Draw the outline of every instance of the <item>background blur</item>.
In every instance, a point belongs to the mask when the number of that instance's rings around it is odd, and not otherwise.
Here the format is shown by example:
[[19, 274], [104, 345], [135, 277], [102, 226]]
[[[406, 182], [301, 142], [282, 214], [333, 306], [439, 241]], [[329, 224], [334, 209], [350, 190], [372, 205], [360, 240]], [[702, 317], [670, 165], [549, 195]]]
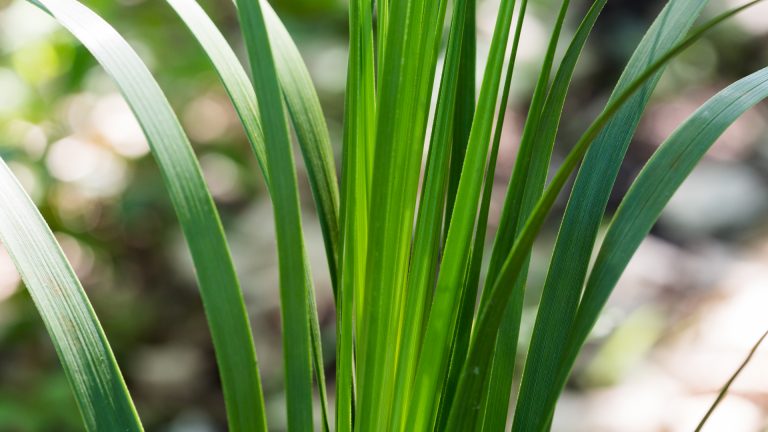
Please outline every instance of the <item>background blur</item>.
[[[22, 0], [0, 0], [0, 151], [43, 212], [76, 269], [105, 328], [148, 431], [225, 431], [223, 405], [210, 340], [185, 246], [144, 137], [114, 85], [86, 51], [48, 17]], [[719, 389], [768, 325], [768, 110], [764, 103], [746, 114], [721, 139], [675, 197], [627, 270], [579, 363], [554, 420], [555, 431], [692, 431]], [[278, 296], [271, 209], [261, 176], [236, 116], [201, 50], [165, 2], [154, 0], [86, 0], [86, 4], [106, 18], [131, 42], [160, 82], [190, 136], [223, 217], [244, 288], [253, 325], [272, 429], [284, 429]], [[0, 432], [81, 430], [79, 414], [43, 325], [7, 256], [0, 245]], [[768, 64], [768, 6], [763, 4], [722, 26], [677, 59], [666, 73], [633, 142], [610, 205], [613, 209], [642, 164], [670, 132], [702, 102], [732, 81]], [[602, 107], [626, 60], [664, 2], [660, 0], [616, 0], [608, 2], [578, 68], [554, 156], [556, 163]], [[318, 89], [338, 154], [346, 67], [346, 4], [337, 0], [281, 0], [274, 3], [304, 55]], [[503, 196], [531, 89], [553, 17], [554, 0], [537, 0], [527, 19], [497, 173], [496, 210]], [[711, 420], [708, 431], [759, 431], [768, 428], [768, 345], [754, 359]], [[302, 177], [307, 242], [318, 289], [328, 372], [333, 372], [334, 318], [321, 236], [306, 183]], [[557, 226], [555, 218], [542, 236], [532, 269], [524, 331], [529, 332]], [[241, 53], [242, 47], [231, 1], [206, 0], [203, 5]], [[478, 16], [478, 64], [482, 69], [499, 1], [480, 0]], [[737, 0], [712, 0], [707, 17], [741, 2]], [[590, 1], [572, 5], [571, 31]]]

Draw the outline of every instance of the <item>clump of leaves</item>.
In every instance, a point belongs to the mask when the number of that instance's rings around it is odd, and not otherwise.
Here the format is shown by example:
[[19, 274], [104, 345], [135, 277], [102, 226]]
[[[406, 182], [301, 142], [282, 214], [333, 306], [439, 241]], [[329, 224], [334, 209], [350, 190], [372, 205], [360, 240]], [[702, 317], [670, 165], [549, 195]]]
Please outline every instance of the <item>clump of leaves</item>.
[[[757, 2], [753, 1], [693, 28], [707, 0], [670, 0], [637, 46], [606, 105], [555, 171], [551, 169], [551, 156], [570, 83], [584, 45], [607, 0], [596, 0], [587, 11], [556, 68], [555, 56], [571, 1], [562, 0], [542, 61], [486, 272], [481, 272], [492, 188], [507, 102], [528, 1], [502, 0], [479, 92], [475, 94], [475, 0], [452, 2], [447, 46], [437, 92], [433, 92], [448, 0], [349, 1], [349, 56], [340, 183], [337, 177], [328, 131], [313, 84], [292, 39], [266, 1], [236, 0], [251, 71], [250, 77], [212, 21], [194, 0], [168, 0], [216, 69], [240, 117], [271, 194], [277, 231], [288, 424], [289, 430], [312, 431], [314, 384], [320, 395], [321, 429], [343, 431], [503, 430], [507, 423], [528, 267], [534, 240], [571, 175], [579, 168], [562, 221], [539, 307], [512, 421], [512, 431], [548, 431], [558, 398], [577, 356], [624, 268], [672, 195], [714, 142], [741, 114], [768, 96], [768, 69], [759, 70], [722, 90], [691, 115], [659, 148], [640, 173], [611, 219], [605, 239], [596, 250], [596, 237], [617, 173], [644, 109], [668, 62], [717, 24]], [[221, 223], [191, 146], [165, 96], [137, 54], [113, 28], [77, 0], [29, 0], [55, 18], [86, 46], [119, 86], [147, 136], [192, 255], [217, 358], [231, 431], [255, 431], [268, 429], [257, 359], [241, 292]], [[12, 256], [46, 324], [73, 389], [88, 430], [143, 430], [106, 338], [82, 288], [46, 224], [5, 164], [0, 163], [0, 237]], [[312, 278], [305, 251], [290, 127], [295, 130], [319, 215], [335, 297], [337, 325], [335, 415], [329, 412]], [[432, 123], [428, 121], [432, 97], [437, 99]], [[429, 152], [422, 176], [422, 156], [426, 145]], [[598, 257], [590, 270], [592, 252]]]

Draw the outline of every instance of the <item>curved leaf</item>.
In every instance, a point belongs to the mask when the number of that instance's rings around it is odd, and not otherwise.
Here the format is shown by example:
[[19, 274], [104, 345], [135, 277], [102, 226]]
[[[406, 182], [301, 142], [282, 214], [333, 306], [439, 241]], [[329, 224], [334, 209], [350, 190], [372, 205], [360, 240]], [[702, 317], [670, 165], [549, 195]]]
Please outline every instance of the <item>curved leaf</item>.
[[[280, 74], [288, 106], [296, 105], [293, 111], [298, 113], [294, 118], [301, 147], [307, 164], [310, 183], [318, 207], [326, 248], [330, 273], [334, 290], [336, 290], [336, 244], [338, 240], [338, 197], [329, 137], [312, 83], [297, 51], [278, 18], [274, 15], [272, 28], [280, 27], [272, 33], [281, 33], [284, 40], [283, 45], [290, 44], [292, 49], [283, 48], [284, 55], [277, 59], [285, 63], [284, 68], [301, 68], [306, 73]], [[266, 181], [269, 186], [269, 176], [264, 143], [264, 137], [255, 92], [249, 78], [231, 47], [212, 21], [195, 0], [167, 0], [200, 44], [216, 70], [238, 114]], [[308, 310], [312, 335], [312, 348], [313, 364], [319, 388], [324, 421], [327, 430], [327, 398], [317, 309], [314, 303], [314, 292], [310, 292]]]
[[768, 96], [768, 67], [746, 77], [729, 86], [710, 99], [693, 114], [662, 144], [639, 174], [622, 201], [609, 227], [588, 280], [571, 333], [564, 361], [569, 370], [575, 356], [575, 352], [583, 344], [616, 283], [643, 239], [650, 230], [668, 201], [719, 136], [744, 112]]
[[[593, 141], [605, 125], [632, 95], [650, 78], [670, 60], [701, 37], [705, 32], [729, 17], [761, 0], [757, 0], [718, 16], [705, 24], [664, 54], [626, 87], [616, 98], [609, 102], [605, 109], [588, 128], [565, 159], [535, 207], [501, 268], [499, 275], [491, 286], [488, 302], [479, 310], [476, 325], [477, 331], [473, 334], [468, 357], [459, 382], [458, 393], [472, 401], [481, 394], [482, 382], [474, 377], [485, 373], [488, 368], [492, 345], [487, 343], [496, 333], [513, 292], [514, 282], [525, 264], [528, 253], [559, 193]], [[467, 407], [454, 404], [449, 422], [449, 426], [461, 431], [462, 425], [472, 417], [466, 413]], [[545, 424], [549, 418], [543, 418]]]
[[[338, 210], [339, 206], [338, 187], [330, 138], [317, 94], [299, 52], [282, 23], [267, 2], [262, 2], [273, 49], [278, 54], [275, 59], [282, 90], [297, 133], [298, 140], [306, 166], [310, 186], [316, 203], [325, 245], [330, 275], [335, 293], [336, 288], [339, 234]], [[217, 72], [240, 118], [264, 176], [269, 185], [263, 132], [255, 92], [246, 72], [229, 44], [206, 13], [195, 0], [167, 0], [200, 44]]]
[[139, 431], [143, 429], [106, 337], [80, 283], [49, 228], [31, 200], [23, 190], [5, 163], [0, 158], [0, 238], [19, 271], [47, 328], [73, 391], [87, 430], [96, 432], [106, 430]]
[[[588, 152], [576, 178], [560, 229], [542, 294], [517, 406], [514, 428], [517, 432], [535, 428], [541, 418], [549, 416], [554, 407], [542, 403], [552, 389], [558, 363], [577, 307], [598, 228], [615, 179], [627, 148], [650, 96], [663, 71], [658, 71], [618, 112], [598, 136]], [[637, 47], [614, 90], [614, 98], [653, 61], [658, 58], [684, 36], [706, 4], [707, 0], [673, 0], [662, 10]]]
[[114, 29], [97, 15], [75, 0], [39, 0], [39, 4], [82, 42], [116, 82], [137, 118], [148, 139], [153, 154], [159, 166], [194, 262], [201, 294], [213, 340], [224, 392], [230, 429], [237, 431], [266, 430], [266, 425], [261, 386], [253, 340], [240, 288], [218, 214], [204, 181], [192, 148], [167, 100], [151, 74], [135, 52]]

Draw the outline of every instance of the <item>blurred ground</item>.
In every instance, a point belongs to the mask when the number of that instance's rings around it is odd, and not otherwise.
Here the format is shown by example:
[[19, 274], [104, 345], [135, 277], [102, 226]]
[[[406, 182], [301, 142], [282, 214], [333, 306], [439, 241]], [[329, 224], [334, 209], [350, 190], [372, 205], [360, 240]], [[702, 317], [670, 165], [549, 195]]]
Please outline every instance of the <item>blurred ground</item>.
[[[141, 131], [111, 82], [82, 47], [43, 14], [21, 0], [0, 0], [0, 149], [50, 223], [81, 278], [109, 336], [148, 431], [224, 431], [224, 413], [210, 341], [183, 241]], [[555, 431], [690, 431], [768, 323], [768, 115], [763, 104], [734, 124], [676, 196], [632, 262], [578, 364], [554, 421]], [[154, 72], [192, 139], [227, 229], [252, 318], [272, 429], [284, 427], [278, 302], [271, 209], [258, 168], [224, 92], [196, 44], [164, 2], [90, 0], [86, 2], [125, 35]], [[6, 254], [0, 248], [0, 432], [81, 430], [79, 416], [44, 328]], [[687, 51], [668, 69], [633, 143], [610, 205], [612, 210], [646, 159], [671, 131], [702, 102], [730, 82], [768, 64], [768, 9], [761, 5], [719, 29]], [[558, 141], [556, 159], [571, 145], [603, 105], [629, 54], [664, 2], [618, 0], [607, 5], [577, 72]], [[316, 82], [335, 144], [339, 145], [346, 63], [346, 15], [344, 3], [282, 0], [276, 4], [304, 55]], [[526, 25], [497, 174], [496, 207], [501, 203], [539, 59], [548, 34], [554, 0], [538, 0]], [[709, 431], [760, 431], [768, 428], [768, 345], [758, 353], [709, 424]], [[307, 243], [318, 288], [328, 371], [333, 372], [333, 313], [319, 230], [305, 180], [304, 198]], [[529, 329], [557, 226], [554, 222], [542, 236], [532, 273], [526, 323]], [[236, 23], [230, 1], [210, 0], [202, 3], [241, 52]], [[498, 2], [489, 0], [479, 3], [479, 64], [484, 62]], [[709, 16], [740, 1], [717, 0], [709, 8]]]

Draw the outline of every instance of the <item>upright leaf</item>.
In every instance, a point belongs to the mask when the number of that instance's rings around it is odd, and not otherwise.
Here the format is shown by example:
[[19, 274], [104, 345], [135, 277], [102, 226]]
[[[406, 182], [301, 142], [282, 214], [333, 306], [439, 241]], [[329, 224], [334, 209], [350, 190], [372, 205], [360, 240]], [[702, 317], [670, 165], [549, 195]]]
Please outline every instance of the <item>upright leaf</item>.
[[[336, 260], [338, 236], [337, 208], [338, 204], [334, 167], [328, 134], [317, 97], [308, 74], [296, 49], [276, 15], [268, 21], [274, 33], [280, 34], [282, 39], [281, 48], [282, 55], [276, 60], [286, 68], [300, 70], [291, 74], [280, 74], [288, 107], [293, 106], [293, 117], [300, 143], [308, 169], [309, 178], [315, 200], [318, 206], [333, 287], [336, 292]], [[181, 18], [201, 45], [217, 72], [236, 110], [250, 142], [268, 185], [269, 181], [263, 134], [255, 92], [245, 71], [228, 43], [201, 7], [193, 0], [168, 0], [170, 4]], [[319, 388], [324, 421], [327, 430], [327, 401], [320, 332], [314, 292], [309, 295], [308, 313], [311, 327], [313, 364]]]
[[374, 62], [372, 4], [364, 0], [353, 0], [350, 4], [349, 15], [350, 49], [345, 100], [345, 107], [342, 179], [342, 241], [341, 280], [337, 305], [337, 363], [336, 386], [336, 432], [348, 432], [353, 431], [355, 403], [354, 335], [364, 318], [362, 312], [364, 300], [365, 274], [367, 242], [369, 189], [371, 184], [372, 160], [375, 130]]
[[413, 223], [427, 117], [437, 58], [445, 14], [447, 0], [398, 1], [388, 4], [384, 45], [378, 48], [381, 53], [377, 97], [375, 154], [370, 199], [365, 292], [363, 296], [363, 321], [358, 354], [359, 400], [356, 427], [361, 430], [374, 431], [388, 428], [394, 396], [394, 382], [389, 377], [394, 376], [406, 281], [409, 254], [411, 247]]
[[297, 181], [283, 99], [264, 15], [260, 2], [249, 0], [237, 0], [238, 12], [250, 61], [256, 95], [260, 102], [259, 111], [263, 124], [266, 143], [266, 154], [276, 229], [279, 264], [285, 374], [288, 426], [290, 430], [313, 431], [312, 402], [311, 318], [308, 308], [312, 291], [310, 275], [303, 240]]
[[[649, 79], [671, 59], [696, 41], [707, 31], [734, 14], [761, 0], [757, 0], [723, 14], [708, 22], [672, 48], [647, 68], [620, 93], [615, 99], [610, 101], [606, 107], [588, 128], [565, 159], [534, 209], [504, 262], [496, 280], [491, 286], [489, 301], [480, 307], [476, 324], [476, 330], [473, 334], [468, 357], [461, 375], [457, 392], [469, 400], [474, 400], [482, 394], [483, 380], [476, 379], [477, 375], [486, 374], [493, 346], [488, 342], [495, 334], [502, 320], [506, 308], [515, 288], [514, 282], [523, 268], [535, 238], [541, 228], [559, 193], [597, 135], [618, 110]], [[465, 430], [471, 427], [473, 419], [472, 406], [455, 402], [448, 422], [450, 430]], [[543, 419], [546, 426], [548, 417]]]
[[476, 87], [476, 53], [477, 49], [476, 22], [477, 0], [467, 2], [467, 18], [464, 22], [462, 49], [462, 57], [459, 64], [457, 83], [464, 83], [458, 89], [451, 136], [450, 169], [448, 179], [447, 194], [443, 227], [443, 240], [447, 233], [463, 164], [475, 109]]
[[[468, 349], [474, 317], [486, 239], [488, 219], [493, 189], [495, 182], [495, 172], [510, 91], [519, 45], [528, 4], [528, 0], [521, 0], [505, 81], [499, 111], [497, 116], [491, 148], [491, 154], [487, 165], [476, 229], [462, 295], [460, 300], [459, 313], [452, 343], [448, 373], [441, 402], [438, 423], [440, 430], [445, 429], [452, 404], [456, 396], [455, 392]], [[483, 421], [482, 416], [478, 416], [479, 424]]]
[[440, 401], [439, 392], [446, 378], [451, 338], [454, 332], [468, 259], [467, 252], [470, 246], [483, 177], [495, 109], [501, 78], [503, 63], [515, 0], [504, 0], [501, 4], [471, 130], [463, 169], [457, 192], [456, 201], [459, 205], [455, 206], [451, 219], [432, 306], [423, 340], [406, 424], [413, 430], [431, 430], [434, 426]]
[[[522, 228], [523, 221], [527, 218], [540, 195], [544, 185], [554, 142], [554, 135], [550, 141], [538, 135], [544, 128], [557, 129], [557, 120], [545, 124], [552, 117], [558, 119], [557, 96], [565, 96], [573, 69], [561, 68], [564, 74], [556, 78], [555, 87], [550, 91], [551, 99], [547, 95], [555, 53], [570, 2], [566, 0], [561, 3], [538, 78], [506, 196], [497, 234], [491, 254], [486, 284], [480, 303], [480, 309], [488, 299], [488, 282], [494, 280], [500, 267], [500, 259], [512, 245], [512, 241]], [[496, 345], [489, 376], [480, 375], [478, 379], [488, 382], [488, 388], [483, 396], [481, 410], [483, 430], [496, 430], [505, 426], [507, 417], [519, 335], [530, 252], [523, 267], [515, 281], [514, 295], [508, 306], [496, 337]], [[571, 58], [574, 65], [582, 46], [574, 42], [570, 47], [563, 64]], [[556, 111], [549, 116], [545, 118], [546, 111]], [[554, 91], [560, 90], [560, 95]], [[582, 30], [582, 34], [589, 33]]]
[[465, 102], [457, 99], [467, 91], [459, 88], [460, 74], [466, 71], [461, 67], [468, 62], [465, 56], [474, 55], [474, 48], [468, 48], [464, 44], [468, 39], [463, 32], [474, 31], [474, 24], [467, 26], [467, 21], [474, 21], [474, 16], [468, 13], [474, 10], [474, 0], [457, 0], [454, 5], [454, 11], [451, 23], [447, 50], [437, 100], [427, 162], [416, 223], [413, 248], [401, 321], [403, 325], [395, 379], [395, 394], [400, 396], [394, 401], [393, 414], [393, 428], [405, 429], [406, 411], [409, 403], [423, 332], [425, 317], [435, 280], [441, 234], [441, 224], [444, 212], [449, 176], [449, 166], [453, 145], [461, 145], [451, 138], [458, 104]]
[[311, 190], [317, 207], [334, 294], [337, 294], [340, 239], [339, 208], [339, 189], [333, 151], [328, 130], [318, 96], [308, 71], [294, 42], [277, 15], [266, 0], [260, 2], [269, 34], [276, 70], [289, 113], [293, 123], [306, 167]]

